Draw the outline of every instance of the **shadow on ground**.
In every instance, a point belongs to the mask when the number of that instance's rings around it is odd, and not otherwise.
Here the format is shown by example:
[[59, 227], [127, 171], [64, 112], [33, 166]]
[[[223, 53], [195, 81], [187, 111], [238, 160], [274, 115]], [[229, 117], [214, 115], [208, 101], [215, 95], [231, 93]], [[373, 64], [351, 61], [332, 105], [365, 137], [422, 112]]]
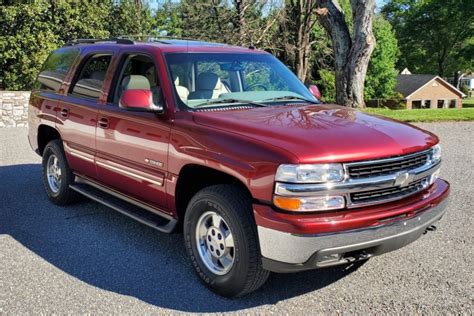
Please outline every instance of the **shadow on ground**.
[[153, 305], [186, 312], [221, 312], [234, 311], [272, 303], [320, 289], [348, 275], [357, 268], [337, 268], [311, 271], [295, 274], [272, 274], [264, 287], [257, 292], [240, 299], [231, 300], [220, 297], [209, 291], [201, 284], [195, 275], [184, 251], [182, 236], [178, 234], [167, 235], [156, 231], [96, 203], [88, 201], [66, 207], [57, 207], [48, 201], [42, 187], [41, 176], [41, 168], [39, 164], [26, 164], [0, 167], [0, 178], [2, 182], [0, 190], [0, 234], [7, 234], [45, 260], [70, 275], [93, 286], [109, 291], [134, 297]]

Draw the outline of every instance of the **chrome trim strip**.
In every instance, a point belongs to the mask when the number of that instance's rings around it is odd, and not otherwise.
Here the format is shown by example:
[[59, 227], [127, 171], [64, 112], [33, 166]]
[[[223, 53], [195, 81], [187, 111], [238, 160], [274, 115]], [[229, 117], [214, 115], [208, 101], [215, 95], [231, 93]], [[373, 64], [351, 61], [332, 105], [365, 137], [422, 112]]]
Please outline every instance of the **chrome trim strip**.
[[[349, 179], [344, 182], [337, 183], [317, 184], [298, 184], [284, 183], [276, 182], [275, 193], [279, 195], [290, 196], [298, 196], [302, 197], [341, 194], [347, 194], [355, 192], [369, 191], [386, 188], [395, 187], [395, 182], [397, 177], [397, 173], [391, 175], [359, 179]], [[437, 171], [440, 167], [440, 162], [435, 165], [425, 165], [407, 172], [414, 175], [412, 182], [422, 178], [427, 177]]]
[[94, 163], [94, 160], [93, 155], [89, 155], [79, 151], [74, 150], [76, 149], [69, 148], [69, 154], [77, 158], [79, 158], [85, 160], [89, 162]]
[[66, 150], [66, 152], [75, 157], [81, 159], [85, 160], [89, 162], [94, 163], [94, 155], [86, 153], [78, 149], [74, 148], [73, 148], [68, 144], [65, 142], [64, 141], [64, 146]]
[[354, 166], [361, 166], [373, 164], [386, 163], [395, 162], [401, 160], [424, 154], [428, 154], [432, 152], [432, 148], [426, 150], [417, 152], [411, 154], [403, 155], [396, 157], [386, 158], [371, 160], [355, 162], [348, 163], [344, 163], [344, 166], [349, 166], [347, 167]]
[[118, 165], [114, 163], [108, 161], [107, 163], [97, 160], [96, 165], [103, 167], [112, 171], [114, 171], [125, 175], [131, 177], [141, 180], [149, 182], [159, 186], [163, 186], [163, 181], [155, 180], [138, 174], [132, 171], [125, 170], [124, 167]]

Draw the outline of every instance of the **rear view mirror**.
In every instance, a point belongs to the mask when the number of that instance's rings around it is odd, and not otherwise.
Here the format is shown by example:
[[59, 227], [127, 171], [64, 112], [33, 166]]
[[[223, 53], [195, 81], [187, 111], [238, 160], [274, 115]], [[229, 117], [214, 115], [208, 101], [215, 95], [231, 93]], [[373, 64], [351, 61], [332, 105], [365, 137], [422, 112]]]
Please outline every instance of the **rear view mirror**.
[[312, 84], [313, 85], [309, 85], [308, 89], [311, 93], [316, 99], [321, 100], [321, 94], [319, 89], [316, 85]]
[[140, 89], [130, 89], [124, 91], [121, 96], [119, 102], [119, 107], [126, 110], [134, 111], [151, 112], [156, 112], [161, 113], [165, 110], [162, 105], [155, 105], [153, 102], [153, 95], [150, 90]]

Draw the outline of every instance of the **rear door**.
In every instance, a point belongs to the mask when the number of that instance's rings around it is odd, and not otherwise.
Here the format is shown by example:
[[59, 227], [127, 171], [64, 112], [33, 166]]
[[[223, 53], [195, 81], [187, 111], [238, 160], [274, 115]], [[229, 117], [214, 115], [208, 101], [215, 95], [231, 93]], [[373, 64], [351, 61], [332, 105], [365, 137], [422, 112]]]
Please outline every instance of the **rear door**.
[[155, 104], [161, 101], [161, 91], [156, 64], [152, 56], [139, 52], [127, 52], [122, 54], [112, 81], [107, 104], [100, 109], [98, 119], [103, 125], [98, 125], [96, 136], [97, 153], [96, 162], [98, 177], [102, 183], [131, 197], [160, 208], [166, 208], [165, 180], [167, 167], [168, 147], [171, 123], [156, 113], [140, 112], [129, 111], [119, 108], [118, 101], [122, 92], [127, 88], [124, 84], [131, 81], [129, 76], [139, 76], [149, 82]]
[[58, 105], [58, 116], [60, 124], [57, 127], [60, 132], [64, 142], [64, 147], [70, 167], [76, 172], [91, 178], [97, 178], [94, 158], [95, 156], [95, 137], [99, 108], [104, 102], [102, 90], [106, 72], [111, 64], [112, 56], [112, 52], [94, 52], [85, 56], [78, 65], [67, 95]]

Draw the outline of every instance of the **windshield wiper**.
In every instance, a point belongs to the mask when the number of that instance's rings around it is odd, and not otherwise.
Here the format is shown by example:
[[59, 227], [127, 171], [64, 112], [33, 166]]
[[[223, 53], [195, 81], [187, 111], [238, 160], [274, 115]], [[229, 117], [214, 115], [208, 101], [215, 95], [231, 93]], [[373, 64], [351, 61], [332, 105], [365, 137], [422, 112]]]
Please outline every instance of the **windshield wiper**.
[[238, 104], [236, 103], [243, 104], [248, 104], [260, 107], [267, 107], [268, 105], [260, 103], [247, 100], [243, 100], [230, 98], [228, 99], [218, 99], [211, 101], [210, 101], [206, 103], [202, 105], [204, 106], [198, 106], [199, 108], [208, 107], [213, 105], [222, 104]]
[[272, 98], [262, 100], [262, 102], [267, 102], [285, 100], [299, 100], [315, 104], [319, 104], [319, 102], [315, 100], [305, 99], [307, 98], [290, 95], [287, 96], [284, 96]]

